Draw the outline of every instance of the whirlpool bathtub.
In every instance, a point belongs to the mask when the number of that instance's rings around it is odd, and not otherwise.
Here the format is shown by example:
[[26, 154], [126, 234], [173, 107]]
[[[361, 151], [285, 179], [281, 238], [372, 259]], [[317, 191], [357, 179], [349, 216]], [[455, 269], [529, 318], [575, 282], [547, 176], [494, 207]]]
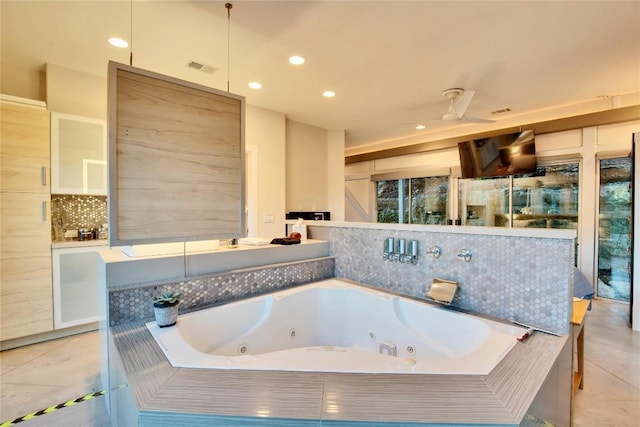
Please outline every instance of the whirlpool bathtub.
[[306, 371], [360, 373], [395, 373], [488, 375], [517, 342], [516, 338], [526, 332], [523, 328], [462, 313], [446, 308], [335, 279], [331, 279], [202, 310], [180, 316], [175, 326], [161, 329], [153, 322], [147, 323], [147, 327], [171, 364], [175, 367], [229, 369]]

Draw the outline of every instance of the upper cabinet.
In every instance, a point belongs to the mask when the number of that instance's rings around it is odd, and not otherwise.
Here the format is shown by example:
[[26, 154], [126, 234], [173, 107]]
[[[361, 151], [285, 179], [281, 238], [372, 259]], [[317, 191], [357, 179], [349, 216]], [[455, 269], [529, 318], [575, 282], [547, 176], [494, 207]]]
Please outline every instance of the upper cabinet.
[[106, 121], [102, 120], [60, 113], [51, 112], [51, 194], [80, 194], [107, 195], [107, 154]]
[[49, 145], [49, 113], [44, 106], [32, 106], [9, 102], [5, 102], [3, 95], [3, 100], [0, 104], [0, 164], [0, 177], [3, 192], [37, 193], [50, 194], [49, 177], [50, 154]]

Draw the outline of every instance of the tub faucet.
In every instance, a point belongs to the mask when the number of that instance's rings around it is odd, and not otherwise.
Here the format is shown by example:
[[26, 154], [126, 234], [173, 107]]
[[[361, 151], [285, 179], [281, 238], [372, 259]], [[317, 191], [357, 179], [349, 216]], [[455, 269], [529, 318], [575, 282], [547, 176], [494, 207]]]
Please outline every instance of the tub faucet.
[[456, 259], [461, 261], [470, 262], [472, 257], [472, 254], [470, 250], [466, 249], [459, 249], [457, 256], [456, 254]]
[[434, 258], [438, 258], [441, 256], [442, 252], [441, 248], [437, 246], [433, 246], [429, 248], [426, 253], [430, 256]]

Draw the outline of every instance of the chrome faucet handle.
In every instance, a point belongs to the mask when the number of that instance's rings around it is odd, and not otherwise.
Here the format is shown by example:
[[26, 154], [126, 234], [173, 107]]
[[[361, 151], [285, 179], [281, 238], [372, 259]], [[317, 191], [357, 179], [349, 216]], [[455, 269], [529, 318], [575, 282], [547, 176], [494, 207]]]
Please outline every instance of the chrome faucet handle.
[[460, 260], [461, 261], [470, 262], [472, 257], [472, 254], [470, 250], [466, 249], [460, 249], [457, 254], [456, 259]]
[[434, 258], [438, 258], [441, 256], [442, 252], [441, 248], [437, 246], [432, 246], [426, 251], [427, 255], [432, 257]]

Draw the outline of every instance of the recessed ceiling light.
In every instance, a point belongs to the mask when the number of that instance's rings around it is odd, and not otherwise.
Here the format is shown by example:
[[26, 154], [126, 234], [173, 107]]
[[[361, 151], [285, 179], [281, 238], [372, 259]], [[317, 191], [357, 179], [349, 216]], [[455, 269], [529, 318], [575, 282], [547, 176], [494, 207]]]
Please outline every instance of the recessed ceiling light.
[[262, 87], [262, 85], [258, 82], [251, 82], [247, 85], [251, 88], [254, 89], [261, 89]]
[[326, 91], [324, 91], [323, 94], [324, 97], [335, 97], [336, 93], [334, 91], [328, 90]]
[[112, 37], [108, 39], [108, 42], [112, 45], [119, 48], [126, 48], [129, 46], [128, 42], [120, 38], [114, 37]]
[[300, 65], [305, 63], [305, 58], [304, 58], [300, 56], [292, 56], [289, 58], [289, 62], [294, 65]]
[[426, 126], [421, 124], [419, 125], [417, 125], [416, 128], [417, 130], [421, 130], [426, 128]]

